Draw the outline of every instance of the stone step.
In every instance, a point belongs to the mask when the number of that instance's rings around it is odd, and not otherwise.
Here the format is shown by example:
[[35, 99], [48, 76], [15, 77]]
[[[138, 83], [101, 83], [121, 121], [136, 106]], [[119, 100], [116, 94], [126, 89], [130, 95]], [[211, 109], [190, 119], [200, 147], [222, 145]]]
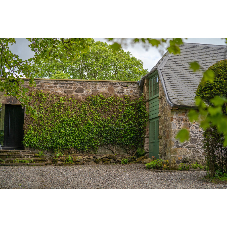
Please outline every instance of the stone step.
[[3, 160], [6, 162], [18, 162], [16, 161], [20, 162], [24, 162], [22, 161], [26, 160], [30, 162], [45, 162], [48, 160], [44, 158], [22, 158], [24, 157], [20, 158], [16, 158], [8, 157], [10, 158], [0, 159]]
[[2, 153], [9, 152], [7, 153], [14, 152], [23, 152], [34, 153], [28, 150], [8, 150], [2, 149], [1, 151], [0, 149], [0, 153]]
[[36, 155], [27, 153], [10, 153], [12, 154], [6, 153], [1, 153], [0, 156], [1, 159], [10, 158], [30, 158], [37, 157]]
[[51, 163], [45, 162], [41, 162], [39, 163], [0, 163], [0, 166], [44, 166], [49, 164]]

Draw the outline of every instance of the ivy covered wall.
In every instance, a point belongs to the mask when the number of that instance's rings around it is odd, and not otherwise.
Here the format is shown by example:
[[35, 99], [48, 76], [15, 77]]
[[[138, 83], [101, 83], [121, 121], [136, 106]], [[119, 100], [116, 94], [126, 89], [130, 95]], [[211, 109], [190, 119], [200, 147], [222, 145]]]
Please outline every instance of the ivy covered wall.
[[[97, 151], [98, 148], [105, 147], [112, 152], [119, 152], [114, 148], [119, 147], [123, 148], [128, 154], [139, 147], [143, 147], [144, 141], [145, 125], [147, 121], [147, 113], [144, 99], [136, 82], [106, 81], [68, 80], [57, 80], [35, 79], [36, 87], [30, 89], [28, 95], [32, 97], [30, 105], [35, 109], [35, 115], [27, 114], [25, 118], [24, 131], [24, 143], [25, 147], [34, 148], [42, 150], [54, 150], [58, 149], [69, 150], [73, 150], [81, 152], [86, 151]], [[10, 102], [14, 104], [16, 101], [6, 97], [2, 102], [6, 104]], [[25, 87], [29, 87], [28, 82], [25, 78]]]

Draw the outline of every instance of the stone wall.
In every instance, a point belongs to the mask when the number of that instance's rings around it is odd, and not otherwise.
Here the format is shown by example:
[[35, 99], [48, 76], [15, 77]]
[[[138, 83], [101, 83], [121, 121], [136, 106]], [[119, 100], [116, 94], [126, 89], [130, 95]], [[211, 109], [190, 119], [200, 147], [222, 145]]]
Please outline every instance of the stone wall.
[[171, 107], [167, 101], [162, 84], [160, 79], [159, 81], [159, 157], [163, 159], [167, 159], [170, 160], [171, 154], [171, 140], [172, 136], [171, 123]]
[[[176, 109], [172, 109], [171, 112], [171, 125], [172, 129], [171, 142], [171, 155], [173, 159], [177, 162], [183, 162], [187, 161], [192, 162], [204, 162], [205, 160], [203, 145], [203, 130], [200, 128], [198, 123], [196, 122], [191, 123], [188, 118], [187, 114], [188, 114], [189, 110]], [[190, 132], [190, 140], [183, 143], [178, 142], [175, 138], [176, 135], [178, 131], [183, 128], [187, 128]]]
[[[122, 81], [102, 81], [80, 80], [61, 80], [39, 79], [35, 79], [36, 86], [35, 89], [38, 89], [48, 91], [52, 91], [64, 94], [68, 94], [72, 95], [77, 99], [83, 99], [83, 97], [104, 93], [112, 95], [116, 95], [120, 96], [125, 95], [134, 96], [132, 97], [138, 98], [142, 95], [139, 88], [137, 82], [132, 81], [128, 82]], [[25, 80], [25, 86], [28, 86], [28, 80]]]
[[[37, 89], [50, 92], [56, 92], [60, 94], [67, 94], [76, 98], [82, 100], [86, 97], [92, 95], [102, 94], [122, 96], [127, 95], [137, 99], [142, 95], [142, 93], [136, 81], [113, 81], [81, 80], [59, 79], [58, 80], [42, 79], [35, 79], [36, 86], [31, 89], [33, 89]], [[4, 96], [4, 93], [0, 93], [0, 102], [3, 104], [7, 104], [20, 105], [19, 101], [13, 97]], [[97, 153], [104, 154], [112, 154], [112, 151], [102, 147], [100, 147]], [[24, 78], [24, 86], [30, 89], [29, 84], [29, 80]], [[112, 148], [118, 153], [123, 153], [124, 151], [118, 147]], [[0, 127], [3, 128], [3, 121], [1, 116], [0, 119]], [[0, 115], [3, 116], [3, 114]]]
[[[159, 79], [159, 158], [169, 160], [173, 163], [186, 162], [186, 161], [193, 162], [204, 162], [205, 159], [203, 147], [203, 131], [196, 122], [192, 123], [188, 120], [187, 113], [188, 115], [189, 110], [185, 109], [181, 109], [171, 108], [170, 104], [167, 101], [161, 81]], [[182, 144], [175, 139], [177, 132], [183, 128], [187, 128], [190, 132], [190, 140]], [[145, 79], [143, 91], [146, 97], [147, 111], [149, 111], [149, 100], [148, 87], [149, 83], [148, 79]], [[149, 153], [149, 121], [147, 122], [146, 131], [144, 149]]]

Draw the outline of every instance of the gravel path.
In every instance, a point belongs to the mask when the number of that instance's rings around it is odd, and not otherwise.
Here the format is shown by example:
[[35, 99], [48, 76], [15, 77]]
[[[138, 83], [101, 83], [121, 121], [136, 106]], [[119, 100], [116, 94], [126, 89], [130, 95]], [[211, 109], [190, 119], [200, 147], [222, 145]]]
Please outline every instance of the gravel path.
[[15, 188], [20, 189], [24, 188], [31, 189], [107, 189], [204, 189], [227, 188], [227, 184], [215, 184], [207, 182], [202, 179], [206, 174], [204, 171], [188, 171], [156, 172], [145, 169], [144, 165], [140, 164], [132, 164], [128, 165], [87, 165], [65, 166], [0, 166], [0, 188], [10, 189]]

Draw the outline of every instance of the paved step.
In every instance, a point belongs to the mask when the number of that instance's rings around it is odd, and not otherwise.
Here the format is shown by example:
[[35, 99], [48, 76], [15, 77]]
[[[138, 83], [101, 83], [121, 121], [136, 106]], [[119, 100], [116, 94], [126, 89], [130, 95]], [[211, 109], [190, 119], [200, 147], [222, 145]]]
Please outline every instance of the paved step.
[[13, 158], [9, 157], [11, 158], [1, 159], [4, 160], [6, 162], [27, 162], [25, 161], [32, 162], [45, 162], [48, 160], [44, 158]]
[[9, 166], [34, 165], [44, 165], [51, 164], [51, 162], [44, 156], [40, 156], [37, 153], [26, 150], [0, 150], [0, 166], [11, 165]]
[[44, 166], [49, 164], [51, 163], [45, 162], [46, 163], [43, 162], [41, 163], [0, 163], [0, 166]]
[[10, 158], [8, 157], [13, 158], [29, 158], [38, 157], [36, 155], [32, 154], [17, 153], [11, 153], [13, 154], [5, 153], [1, 153], [0, 156], [1, 159]]

